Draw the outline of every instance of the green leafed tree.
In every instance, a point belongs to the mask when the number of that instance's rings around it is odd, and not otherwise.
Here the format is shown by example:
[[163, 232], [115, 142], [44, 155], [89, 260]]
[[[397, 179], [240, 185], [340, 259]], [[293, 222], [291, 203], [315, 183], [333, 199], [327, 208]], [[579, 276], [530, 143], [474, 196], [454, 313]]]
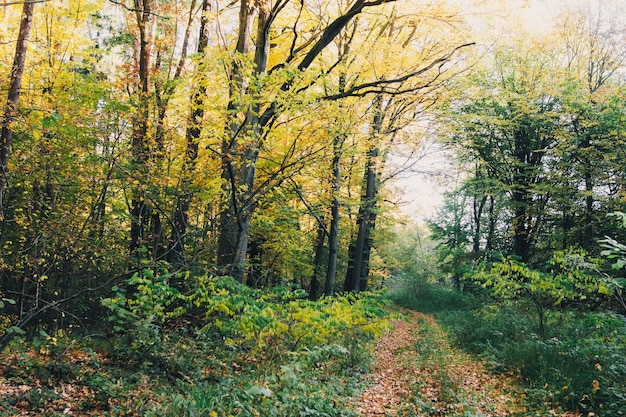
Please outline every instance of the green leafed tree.
[[450, 116], [458, 127], [452, 134], [450, 139], [454, 144], [468, 151], [476, 161], [481, 175], [486, 174], [488, 179], [482, 184], [496, 191], [500, 189], [506, 193], [511, 240], [510, 251], [524, 261], [531, 259], [545, 217], [547, 204], [550, 198], [549, 187], [549, 173], [546, 167], [546, 154], [556, 144], [555, 133], [558, 127], [558, 112], [559, 102], [552, 88], [552, 76], [557, 68], [549, 56], [536, 55], [528, 51], [525, 56], [517, 49], [507, 49], [496, 52], [493, 62], [494, 71], [477, 73], [474, 84], [465, 90], [469, 93], [450, 108]]

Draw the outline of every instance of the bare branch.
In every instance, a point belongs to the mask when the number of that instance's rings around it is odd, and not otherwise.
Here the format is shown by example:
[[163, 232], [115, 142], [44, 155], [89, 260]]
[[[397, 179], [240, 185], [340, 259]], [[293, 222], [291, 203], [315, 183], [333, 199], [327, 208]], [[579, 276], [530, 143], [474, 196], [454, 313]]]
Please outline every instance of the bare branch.
[[[136, 268], [127, 271], [108, 279], [99, 285], [92, 287], [84, 288], [77, 292], [59, 300], [48, 302], [44, 302], [44, 306], [33, 310], [24, 316], [16, 323], [10, 327], [22, 329], [32, 320], [49, 310], [53, 310], [68, 302], [88, 293], [92, 293], [103, 289], [109, 285], [119, 280], [127, 278], [133, 274], [141, 271], [141, 268]], [[16, 336], [16, 332], [5, 332], [4, 334], [0, 339], [0, 352], [5, 348], [12, 339]]]
[[[108, 0], [108, 1], [121, 7], [130, 12], [139, 12], [143, 13], [147, 15], [153, 15], [160, 18], [164, 19], [168, 19], [168, 17], [153, 12], [127, 6], [122, 0]], [[49, 0], [41, 0], [44, 1], [51, 1]]]
[[0, 4], [0, 6], [5, 6], [3, 7], [14, 5], [34, 4], [39, 3], [43, 3], [51, 1], [52, 0], [24, 0], [20, 1], [11, 1]]
[[476, 44], [473, 42], [457, 46], [447, 54], [433, 61], [428, 65], [403, 76], [387, 80], [383, 79], [357, 85], [350, 88], [337, 94], [325, 96], [321, 99], [330, 100], [335, 100], [347, 97], [356, 97], [376, 93], [384, 93], [392, 95], [404, 94], [416, 91], [432, 86], [434, 81], [436, 81], [441, 73], [440, 71], [435, 78], [424, 84], [412, 88], [404, 89], [392, 88], [392, 86], [400, 84], [410, 79], [420, 75], [436, 67], [440, 69], [442, 65], [449, 61], [454, 54], [461, 49]]
[[298, 196], [301, 201], [305, 206], [311, 216], [313, 216], [316, 221], [326, 237], [327, 239], [330, 234], [323, 220], [319, 216], [313, 207], [309, 203], [306, 199], [301, 190], [301, 186], [292, 178], [287, 178], [292, 187], [292, 189]]

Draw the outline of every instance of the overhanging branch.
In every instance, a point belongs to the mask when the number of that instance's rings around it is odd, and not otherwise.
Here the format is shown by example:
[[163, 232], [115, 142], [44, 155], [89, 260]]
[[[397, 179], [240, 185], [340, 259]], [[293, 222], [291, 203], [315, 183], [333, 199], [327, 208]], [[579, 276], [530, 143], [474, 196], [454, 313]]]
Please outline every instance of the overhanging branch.
[[391, 95], [399, 95], [414, 92], [430, 86], [439, 78], [441, 70], [435, 78], [424, 84], [410, 88], [402, 89], [392, 86], [404, 83], [410, 79], [418, 76], [438, 66], [439, 68], [450, 60], [455, 53], [464, 48], [476, 44], [471, 42], [456, 47], [447, 54], [433, 61], [428, 65], [403, 76], [391, 79], [383, 79], [357, 85], [339, 93], [320, 97], [324, 100], [336, 100], [348, 97], [358, 97], [370, 94], [378, 94], [383, 93]]
[[[362, 12], [365, 8], [376, 6], [387, 3], [395, 2], [397, 0], [357, 0], [347, 12], [337, 18], [323, 31], [321, 36], [304, 57], [297, 67], [299, 71], [307, 70], [314, 61], [325, 49], [344, 29], [353, 18]], [[280, 111], [276, 102], [272, 102], [259, 118], [259, 124], [267, 127]], [[281, 91], [288, 91], [292, 86], [293, 81], [289, 80], [281, 86]]]

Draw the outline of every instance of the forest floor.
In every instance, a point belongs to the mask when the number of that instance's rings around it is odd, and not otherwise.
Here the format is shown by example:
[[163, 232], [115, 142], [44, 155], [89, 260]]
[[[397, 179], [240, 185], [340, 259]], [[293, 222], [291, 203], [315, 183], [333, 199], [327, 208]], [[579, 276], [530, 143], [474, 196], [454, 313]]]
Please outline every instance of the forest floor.
[[[382, 336], [375, 348], [376, 364], [373, 372], [368, 378], [371, 385], [358, 400], [358, 411], [365, 417], [396, 416], [476, 416], [486, 417], [528, 415], [524, 403], [524, 392], [517, 387], [512, 376], [494, 375], [477, 359], [451, 346], [446, 333], [436, 322], [432, 316], [409, 310], [401, 310], [401, 316], [392, 321], [393, 328]], [[564, 414], [551, 411], [548, 415], [571, 417], [575, 414]]]

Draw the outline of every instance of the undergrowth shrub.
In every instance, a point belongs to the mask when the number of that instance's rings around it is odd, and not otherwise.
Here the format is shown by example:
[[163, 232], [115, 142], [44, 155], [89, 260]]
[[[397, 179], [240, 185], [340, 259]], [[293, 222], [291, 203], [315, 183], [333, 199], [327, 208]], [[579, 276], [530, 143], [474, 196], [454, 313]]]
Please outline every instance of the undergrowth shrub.
[[105, 299], [102, 303], [112, 311], [109, 317], [115, 331], [128, 338], [130, 348], [145, 353], [157, 350], [163, 327], [188, 314], [199, 316], [204, 325], [200, 328], [200, 332], [217, 332], [223, 337], [226, 345], [248, 348], [253, 353], [262, 351], [266, 354], [274, 349], [296, 351], [315, 345], [338, 341], [347, 343], [372, 337], [380, 333], [385, 313], [378, 294], [373, 293], [347, 294], [341, 296], [314, 301], [308, 300], [306, 292], [281, 286], [275, 288], [270, 292], [264, 292], [241, 285], [229, 277], [214, 278], [206, 276], [188, 277], [188, 285], [194, 289], [187, 293], [180, 292], [169, 284], [170, 277], [166, 275], [158, 276], [144, 273], [140, 278], [136, 275], [128, 280], [128, 284], [137, 287], [133, 295], [127, 298], [125, 289], [115, 286], [115, 297]]
[[[0, 415], [14, 415], [26, 408], [33, 410], [69, 410], [67, 402], [79, 403], [74, 409], [110, 416], [140, 415], [145, 416], [325, 416], [330, 417], [355, 416], [350, 400], [362, 390], [361, 376], [369, 367], [371, 340], [386, 327], [384, 303], [379, 293], [346, 294], [314, 301], [308, 300], [305, 291], [287, 286], [279, 286], [270, 291], [248, 288], [227, 277], [186, 274], [170, 275], [164, 270], [142, 272], [113, 288], [112, 296], [101, 301], [109, 313], [103, 318], [107, 325], [103, 333], [85, 334], [79, 338], [42, 335], [36, 345], [21, 339], [12, 345], [10, 361], [0, 369], [1, 376], [20, 385], [47, 386], [46, 390], [16, 391], [0, 400]], [[80, 398], [60, 397], [62, 388], [57, 385], [68, 383], [80, 393]]]
[[335, 357], [345, 355], [345, 349], [338, 345], [329, 345], [319, 350], [311, 350], [312, 357], [307, 353], [288, 364], [282, 365], [276, 373], [257, 380], [248, 380], [228, 378], [216, 383], [209, 384], [205, 383], [194, 385], [189, 396], [180, 397], [166, 408], [147, 414], [157, 416], [164, 412], [168, 415], [217, 416], [221, 417], [232, 416], [322, 416], [326, 417], [343, 416], [355, 416], [359, 414], [349, 410], [349, 399], [360, 390], [357, 379], [350, 378], [346, 371], [341, 372], [336, 369], [331, 372], [320, 365], [316, 360], [333, 361]]
[[535, 407], [546, 404], [553, 408], [561, 408], [601, 416], [617, 416], [626, 414], [626, 399], [622, 393], [626, 391], [626, 322], [625, 317], [601, 310], [601, 306], [608, 305], [612, 292], [609, 278], [600, 271], [601, 260], [588, 258], [581, 250], [569, 250], [554, 253], [545, 270], [538, 270], [514, 259], [508, 258], [485, 264], [466, 277], [469, 281], [484, 286], [480, 292], [483, 305], [470, 311], [451, 310], [438, 315], [444, 321], [456, 343], [464, 348], [489, 360], [497, 371], [517, 373], [527, 388], [527, 392]]
[[129, 359], [141, 373], [153, 373], [193, 383], [185, 392], [163, 391], [153, 403], [143, 406], [146, 415], [273, 416], [350, 416], [345, 399], [358, 392], [359, 375], [369, 367], [370, 353], [368, 343], [386, 327], [384, 304], [380, 294], [365, 292], [357, 294], [349, 293], [316, 301], [308, 300], [305, 291], [281, 285], [270, 291], [248, 288], [227, 277], [155, 275], [145, 274], [129, 279], [127, 285], [133, 292], [119, 286], [114, 288], [115, 296], [102, 301], [110, 312], [108, 319], [115, 334], [114, 351], [119, 359]]

